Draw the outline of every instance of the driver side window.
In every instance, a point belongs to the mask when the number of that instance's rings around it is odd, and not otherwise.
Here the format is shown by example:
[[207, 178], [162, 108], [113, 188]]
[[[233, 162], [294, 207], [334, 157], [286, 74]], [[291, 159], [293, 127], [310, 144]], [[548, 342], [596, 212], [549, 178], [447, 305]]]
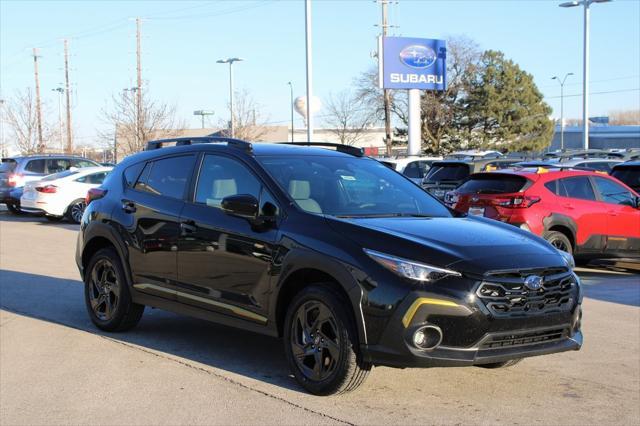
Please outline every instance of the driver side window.
[[251, 171], [244, 165], [236, 160], [226, 157], [207, 154], [204, 158], [201, 166], [196, 188], [195, 197], [195, 202], [216, 208], [220, 208], [223, 199], [229, 196], [242, 194], [251, 195], [260, 201], [261, 184]]
[[634, 197], [632, 193], [620, 185], [608, 179], [596, 176], [595, 181], [597, 189], [601, 196], [603, 202], [622, 205], [634, 206]]

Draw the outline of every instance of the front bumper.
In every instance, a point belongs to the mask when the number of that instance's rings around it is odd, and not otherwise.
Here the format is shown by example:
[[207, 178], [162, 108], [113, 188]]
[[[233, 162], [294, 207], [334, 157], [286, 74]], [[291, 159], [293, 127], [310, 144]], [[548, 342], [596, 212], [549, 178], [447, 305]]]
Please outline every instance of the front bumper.
[[[444, 285], [441, 292], [435, 286], [429, 291], [413, 291], [398, 306], [376, 343], [363, 346], [362, 351], [366, 359], [374, 364], [396, 367], [442, 367], [478, 365], [580, 349], [584, 340], [580, 328], [581, 324], [580, 283], [576, 281], [568, 303], [561, 309], [531, 314], [525, 313], [511, 316], [495, 315], [477, 295], [478, 288], [483, 283], [479, 280], [476, 284], [468, 286], [471, 291], [454, 291], [451, 286]], [[414, 332], [426, 326], [433, 326], [442, 331], [441, 343], [429, 349], [419, 349], [413, 342]]]

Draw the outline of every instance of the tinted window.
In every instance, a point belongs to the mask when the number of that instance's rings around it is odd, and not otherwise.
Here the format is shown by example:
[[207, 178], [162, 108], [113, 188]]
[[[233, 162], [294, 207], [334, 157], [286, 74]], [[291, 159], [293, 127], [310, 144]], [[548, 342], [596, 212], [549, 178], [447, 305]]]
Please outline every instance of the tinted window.
[[519, 192], [524, 188], [528, 181], [527, 179], [521, 176], [511, 175], [487, 174], [483, 174], [479, 175], [473, 175], [456, 190], [461, 193], [495, 194]]
[[427, 176], [426, 180], [431, 182], [450, 181], [456, 181], [465, 179], [469, 174], [469, 166], [465, 164], [433, 164]]
[[107, 172], [98, 172], [100, 173], [95, 173], [84, 176], [77, 179], [76, 180], [77, 182], [89, 184], [95, 184], [99, 185], [103, 183], [104, 180], [107, 175]]
[[611, 175], [624, 183], [628, 186], [634, 189], [640, 187], [640, 167], [633, 168], [631, 167], [616, 167], [611, 174]]
[[0, 172], [11, 172], [16, 168], [17, 162], [13, 159], [3, 158], [1, 163], [0, 164]]
[[34, 173], [45, 173], [45, 160], [43, 159], [40, 159], [36, 160], [31, 160], [27, 163], [25, 167], [25, 171], [31, 172]]
[[352, 217], [417, 215], [450, 217], [450, 211], [420, 188], [375, 160], [348, 156], [287, 156], [286, 158], [270, 157], [258, 157], [258, 159], [280, 186], [301, 209], [313, 213]]
[[256, 199], [260, 199], [261, 184], [249, 169], [238, 161], [226, 157], [213, 155], [206, 155], [202, 163], [196, 188], [195, 201], [213, 207], [220, 207], [223, 198], [228, 196], [240, 194], [253, 195]]
[[557, 195], [558, 195], [557, 188], [557, 180], [553, 180], [546, 183], [544, 185], [548, 190]]
[[174, 198], [181, 199], [184, 195], [188, 180], [192, 173], [195, 161], [195, 156], [184, 156], [167, 158], [158, 160], [148, 163], [146, 168], [149, 167], [148, 173], [143, 173], [140, 179], [134, 188], [147, 192], [158, 195]]
[[559, 195], [566, 197], [588, 200], [596, 200], [594, 192], [588, 177], [572, 177], [559, 180]]
[[126, 187], [133, 187], [141, 172], [146, 163], [142, 162], [128, 167], [123, 174], [124, 179]]
[[612, 180], [600, 177], [596, 177], [595, 180], [596, 186], [601, 197], [604, 202], [616, 204], [620, 204], [632, 206], [634, 205], [634, 195], [629, 191], [620, 185], [612, 181]]
[[405, 169], [404, 174], [405, 175], [410, 178], [423, 178], [429, 169], [431, 162], [427, 161], [416, 161], [409, 163]]
[[68, 159], [47, 159], [47, 173], [56, 173], [67, 170], [71, 167], [71, 161]]
[[608, 162], [587, 162], [583, 163], [580, 163], [575, 166], [577, 168], [589, 170], [602, 171], [609, 172], [611, 168], [612, 163]]

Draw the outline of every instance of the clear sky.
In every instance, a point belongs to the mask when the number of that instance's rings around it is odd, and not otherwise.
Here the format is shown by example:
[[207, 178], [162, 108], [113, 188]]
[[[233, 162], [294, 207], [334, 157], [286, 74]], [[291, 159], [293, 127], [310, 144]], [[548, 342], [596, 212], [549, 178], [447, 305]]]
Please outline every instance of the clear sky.
[[[10, 98], [16, 90], [34, 86], [31, 47], [40, 47], [41, 91], [53, 118], [57, 117], [57, 93], [51, 91], [63, 81], [62, 37], [70, 38], [74, 126], [79, 143], [91, 143], [101, 126], [100, 112], [112, 94], [135, 85], [135, 17], [143, 17], [143, 77], [152, 98], [177, 105], [178, 116], [190, 127], [199, 127], [200, 119], [191, 115], [195, 109], [212, 109], [217, 113], [212, 122], [228, 117], [228, 67], [214, 62], [222, 57], [239, 56], [247, 60], [235, 66], [236, 89], [250, 91], [271, 122], [287, 125], [289, 118], [289, 81], [294, 82], [295, 96], [304, 94], [305, 74], [304, 39], [304, 4], [302, 0], [268, 1], [34, 1], [0, 0], [0, 69], [1, 97]], [[554, 110], [554, 115], [559, 116], [559, 85], [550, 77], [573, 72], [565, 87], [565, 117], [581, 117], [582, 43], [582, 8], [558, 8], [559, 1], [504, 0], [500, 1], [464, 0], [431, 1], [402, 0], [390, 7], [391, 35], [437, 38], [466, 34], [484, 49], [500, 50], [531, 74]], [[640, 0], [617, 0], [592, 6], [591, 93], [591, 115], [603, 115], [614, 109], [640, 109]], [[375, 64], [370, 54], [376, 47], [380, 6], [370, 0], [352, 1], [313, 0], [314, 93], [325, 100], [329, 93], [349, 88], [355, 76]]]

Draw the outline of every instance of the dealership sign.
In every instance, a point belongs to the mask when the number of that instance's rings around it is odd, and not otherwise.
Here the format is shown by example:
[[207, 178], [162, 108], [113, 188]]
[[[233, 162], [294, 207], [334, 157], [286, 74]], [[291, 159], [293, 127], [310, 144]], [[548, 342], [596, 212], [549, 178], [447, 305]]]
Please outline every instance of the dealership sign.
[[386, 89], [409, 89], [436, 90], [441, 91], [446, 89], [446, 44], [445, 40], [399, 37], [381, 37], [379, 42], [382, 53], [382, 59], [379, 63], [380, 69], [380, 85]]

